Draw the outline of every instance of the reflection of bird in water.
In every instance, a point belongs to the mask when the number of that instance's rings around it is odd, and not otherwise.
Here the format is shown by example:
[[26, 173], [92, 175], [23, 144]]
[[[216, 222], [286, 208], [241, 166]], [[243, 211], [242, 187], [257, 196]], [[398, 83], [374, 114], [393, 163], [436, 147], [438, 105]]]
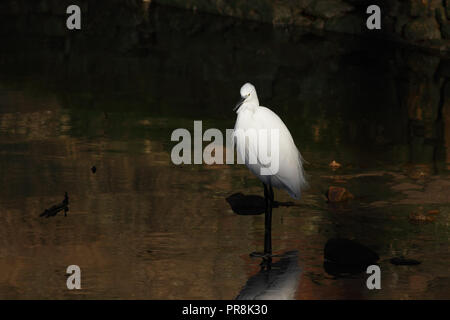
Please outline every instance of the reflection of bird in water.
[[271, 258], [263, 260], [261, 271], [249, 279], [237, 297], [236, 300], [285, 300], [294, 299], [301, 271], [300, 267], [298, 265], [298, 251], [291, 251], [282, 255], [279, 261], [272, 263]]
[[[234, 130], [234, 136], [236, 143], [238, 153], [245, 162], [250, 171], [254, 174], [263, 182], [265, 201], [265, 228], [271, 230], [271, 223], [272, 209], [274, 201], [274, 195], [272, 187], [286, 190], [293, 199], [300, 199], [301, 195], [301, 190], [307, 185], [304, 175], [301, 155], [296, 146], [288, 129], [281, 119], [272, 111], [266, 107], [260, 106], [255, 87], [249, 83], [245, 83], [240, 90], [241, 100], [236, 106], [237, 118]], [[273, 249], [265, 242], [265, 254], [270, 255]], [[256, 130], [256, 140], [246, 136], [248, 132]], [[278, 133], [278, 140], [272, 144], [272, 134]], [[271, 158], [269, 164], [268, 161], [269, 154]]]

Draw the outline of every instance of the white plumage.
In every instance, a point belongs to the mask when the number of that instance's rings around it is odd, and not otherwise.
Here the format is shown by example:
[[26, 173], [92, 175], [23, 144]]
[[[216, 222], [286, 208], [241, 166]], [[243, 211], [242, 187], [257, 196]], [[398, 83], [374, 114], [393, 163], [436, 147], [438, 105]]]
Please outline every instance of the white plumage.
[[[247, 83], [242, 86], [240, 92], [242, 99], [236, 107], [237, 117], [234, 134], [238, 154], [245, 155], [245, 163], [252, 173], [256, 175], [264, 184], [286, 190], [293, 199], [300, 199], [301, 195], [301, 190], [307, 186], [302, 163], [302, 157], [296, 146], [288, 129], [281, 119], [274, 112], [267, 108], [259, 105], [259, 102], [255, 88], [252, 84]], [[278, 149], [278, 170], [268, 175], [261, 174], [261, 168], [268, 168], [267, 161], [263, 161], [262, 156], [270, 154], [273, 158], [276, 152], [271, 153], [276, 150], [271, 144], [270, 137], [270, 133], [266, 135], [258, 135], [258, 140], [262, 137], [267, 137], [267, 147], [261, 147], [260, 143], [257, 144], [244, 136], [235, 134], [240, 131], [245, 131], [251, 129], [258, 131], [263, 130], [269, 131], [277, 128], [279, 136]], [[257, 159], [256, 163], [251, 163], [252, 156]]]

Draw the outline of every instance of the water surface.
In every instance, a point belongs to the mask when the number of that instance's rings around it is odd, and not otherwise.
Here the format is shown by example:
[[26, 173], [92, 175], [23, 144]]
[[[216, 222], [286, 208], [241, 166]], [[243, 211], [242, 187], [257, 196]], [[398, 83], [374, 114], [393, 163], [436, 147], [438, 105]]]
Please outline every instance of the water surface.
[[[294, 206], [274, 208], [272, 239], [277, 270], [290, 270], [278, 288], [281, 297], [301, 299], [449, 299], [450, 128], [448, 96], [449, 61], [436, 56], [358, 38], [281, 29], [155, 7], [135, 32], [100, 45], [89, 36], [74, 38], [22, 34], [8, 39], [10, 45], [0, 51], [0, 299], [22, 298], [233, 299], [240, 295], [249, 278], [258, 283], [261, 260], [248, 255], [263, 248], [264, 215], [236, 215], [226, 200], [232, 194], [263, 195], [262, 184], [242, 165], [173, 165], [170, 159], [172, 130], [180, 127], [193, 131], [193, 120], [202, 120], [205, 128], [233, 128], [236, 114], [232, 112], [241, 85], [249, 80], [257, 87], [261, 104], [272, 108], [285, 121], [305, 159], [310, 187]], [[323, 249], [329, 238], [350, 238], [369, 247], [379, 253], [383, 290], [367, 290], [364, 273], [347, 277], [336, 277], [324, 271]], [[327, 204], [325, 193], [329, 186], [345, 186], [356, 198], [343, 204]], [[63, 200], [65, 190], [70, 196], [70, 212], [46, 219], [38, 216], [44, 209]], [[82, 290], [67, 290], [65, 269], [73, 263], [82, 269]], [[430, 210], [440, 210], [434, 222], [413, 224], [408, 216], [413, 213], [426, 214]], [[393, 266], [388, 259], [402, 255], [422, 261], [419, 266]], [[277, 201], [292, 201], [284, 191], [275, 191]], [[328, 166], [333, 159], [343, 165], [335, 171]], [[32, 50], [19, 50], [32, 45]]]

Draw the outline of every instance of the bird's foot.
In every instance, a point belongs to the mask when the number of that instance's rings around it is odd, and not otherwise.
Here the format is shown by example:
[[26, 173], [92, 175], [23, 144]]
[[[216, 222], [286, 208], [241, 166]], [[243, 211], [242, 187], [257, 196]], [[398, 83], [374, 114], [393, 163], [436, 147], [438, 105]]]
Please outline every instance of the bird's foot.
[[282, 257], [279, 255], [270, 253], [258, 252], [252, 252], [251, 254], [250, 252], [250, 257], [253, 258], [261, 258], [266, 259], [271, 258]]

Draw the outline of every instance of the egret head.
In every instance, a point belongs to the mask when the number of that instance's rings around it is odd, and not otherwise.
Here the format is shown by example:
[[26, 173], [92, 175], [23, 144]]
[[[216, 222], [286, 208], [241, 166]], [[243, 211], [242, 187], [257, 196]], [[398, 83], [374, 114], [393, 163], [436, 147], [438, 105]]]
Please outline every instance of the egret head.
[[256, 94], [256, 91], [254, 86], [250, 83], [246, 83], [241, 87], [240, 92], [240, 94], [242, 98], [246, 98], [251, 96], [252, 94]]
[[250, 83], [246, 83], [241, 87], [240, 91], [241, 99], [236, 105], [234, 109], [235, 110], [239, 109], [240, 106], [244, 103], [252, 103], [257, 105], [255, 106], [259, 106], [259, 103], [255, 87]]

